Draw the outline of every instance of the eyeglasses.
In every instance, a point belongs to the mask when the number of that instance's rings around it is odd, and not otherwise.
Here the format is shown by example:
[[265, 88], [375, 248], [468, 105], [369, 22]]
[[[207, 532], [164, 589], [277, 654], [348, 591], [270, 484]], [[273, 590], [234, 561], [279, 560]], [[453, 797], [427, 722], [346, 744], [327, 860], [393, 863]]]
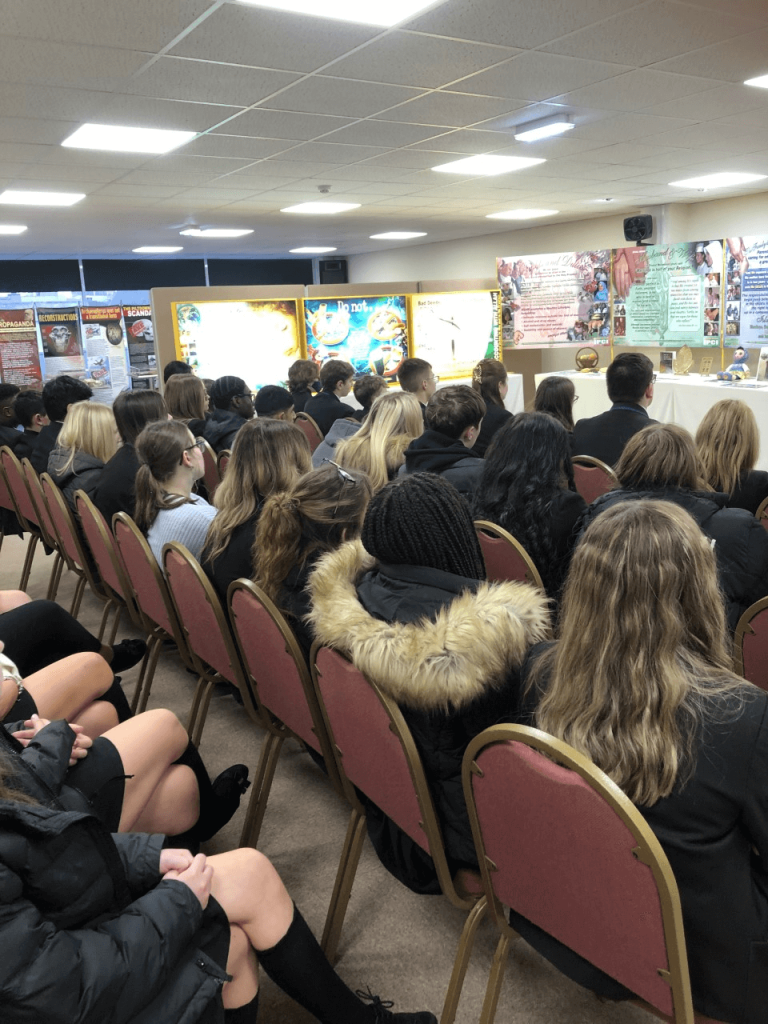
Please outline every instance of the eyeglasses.
[[328, 459], [322, 460], [333, 466], [336, 470], [341, 481], [337, 501], [332, 514], [332, 518], [335, 518], [344, 488], [347, 483], [354, 485], [358, 484], [358, 479], [338, 465], [335, 461]]
[[253, 393], [239, 393], [231, 397], [236, 398], [244, 398], [253, 401]]
[[204, 438], [198, 438], [192, 445], [185, 448], [184, 451], [190, 451], [196, 448], [202, 452], [204, 450], [206, 442]]
[[438, 375], [432, 375], [431, 377], [427, 378], [428, 380], [433, 381], [437, 384], [440, 380], [440, 376]]
[[653, 373], [652, 378], [652, 383], [656, 381], [657, 377], [657, 373]]

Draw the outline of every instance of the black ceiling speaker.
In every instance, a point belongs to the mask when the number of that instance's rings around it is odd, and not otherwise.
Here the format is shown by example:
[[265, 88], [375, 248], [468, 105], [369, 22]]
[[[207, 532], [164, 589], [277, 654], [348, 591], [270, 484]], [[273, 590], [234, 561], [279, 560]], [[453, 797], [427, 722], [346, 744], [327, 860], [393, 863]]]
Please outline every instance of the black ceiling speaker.
[[624, 238], [628, 241], [643, 244], [648, 244], [646, 240], [652, 238], [654, 226], [652, 216], [647, 214], [642, 214], [624, 219], [623, 225], [624, 229]]

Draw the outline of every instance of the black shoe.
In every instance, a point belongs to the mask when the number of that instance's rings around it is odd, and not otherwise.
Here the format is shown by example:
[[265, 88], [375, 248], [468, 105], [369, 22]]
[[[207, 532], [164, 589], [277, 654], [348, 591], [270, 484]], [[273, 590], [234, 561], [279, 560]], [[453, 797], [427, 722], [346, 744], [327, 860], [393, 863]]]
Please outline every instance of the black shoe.
[[241, 797], [251, 785], [248, 776], [248, 767], [242, 764], [235, 764], [224, 771], [213, 781], [212, 786], [215, 799], [215, 810], [206, 815], [205, 821], [200, 820], [196, 827], [197, 835], [201, 842], [209, 839], [229, 822], [239, 808]]
[[147, 645], [145, 641], [138, 639], [128, 639], [112, 647], [113, 655], [111, 666], [113, 673], [123, 672], [135, 666], [144, 656], [147, 649]]
[[374, 1016], [370, 1019], [369, 1024], [437, 1024], [437, 1018], [431, 1012], [421, 1011], [412, 1013], [402, 1012], [394, 1013], [390, 1008], [395, 1004], [391, 1001], [382, 1001], [379, 996], [373, 995], [370, 991], [364, 992], [357, 990], [356, 994], [361, 1001], [370, 1003]]

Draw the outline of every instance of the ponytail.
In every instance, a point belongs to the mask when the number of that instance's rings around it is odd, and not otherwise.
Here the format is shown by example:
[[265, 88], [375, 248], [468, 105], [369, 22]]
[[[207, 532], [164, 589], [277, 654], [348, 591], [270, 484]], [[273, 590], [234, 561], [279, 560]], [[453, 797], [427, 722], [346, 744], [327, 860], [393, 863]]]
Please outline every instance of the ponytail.
[[259, 518], [252, 553], [252, 563], [255, 567], [254, 581], [276, 604], [284, 580], [292, 568], [299, 560], [302, 536], [302, 525], [297, 503], [290, 496], [288, 491], [269, 496], [264, 505]]

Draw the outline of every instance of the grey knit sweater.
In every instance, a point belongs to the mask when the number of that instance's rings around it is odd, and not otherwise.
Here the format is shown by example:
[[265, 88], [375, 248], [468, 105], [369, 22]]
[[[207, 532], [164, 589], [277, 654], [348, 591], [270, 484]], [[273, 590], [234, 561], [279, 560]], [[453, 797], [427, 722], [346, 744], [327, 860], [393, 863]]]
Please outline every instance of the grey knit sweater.
[[192, 495], [189, 503], [182, 504], [172, 509], [164, 509], [160, 510], [147, 535], [149, 545], [158, 562], [162, 567], [162, 551], [165, 544], [174, 540], [186, 546], [195, 558], [199, 560], [210, 523], [218, 511], [200, 496]]

